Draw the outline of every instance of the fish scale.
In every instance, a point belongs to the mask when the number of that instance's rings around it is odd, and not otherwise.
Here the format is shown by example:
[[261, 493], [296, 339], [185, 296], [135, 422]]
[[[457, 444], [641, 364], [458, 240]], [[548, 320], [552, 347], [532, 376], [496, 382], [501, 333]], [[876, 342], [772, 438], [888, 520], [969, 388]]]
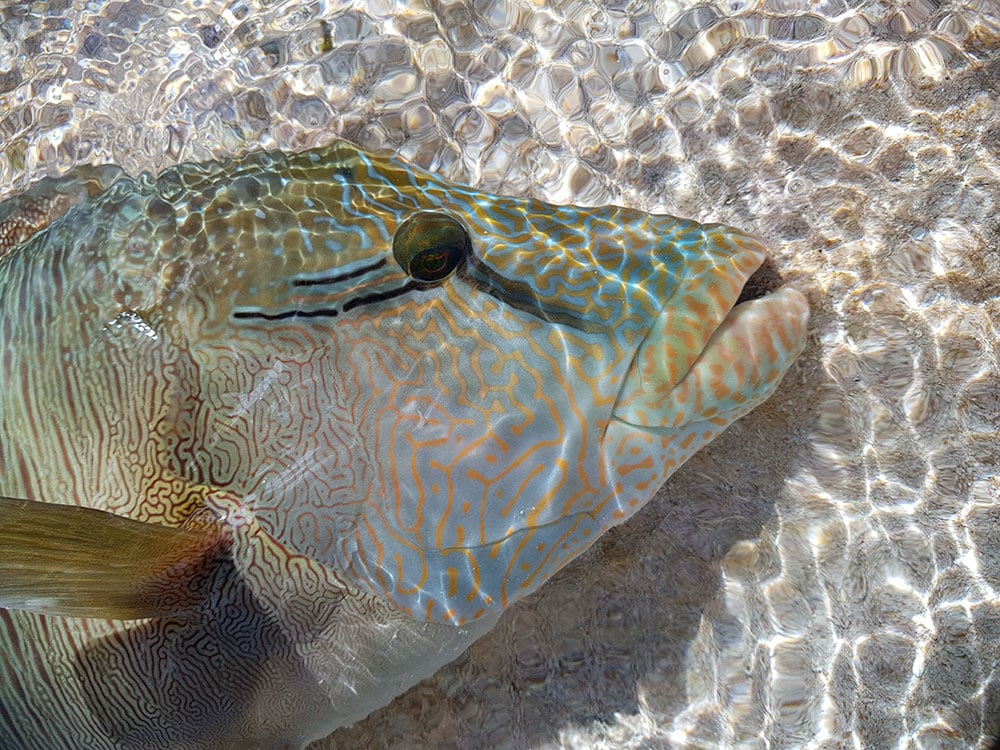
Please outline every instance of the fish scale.
[[[339, 143], [297, 154], [257, 153], [222, 162], [180, 165], [155, 178], [92, 167], [38, 185], [0, 208], [0, 329], [4, 336], [0, 421], [0, 593], [3, 615], [0, 738], [6, 747], [186, 747], [296, 746], [364, 715], [453, 657], [490, 627], [504, 608], [535, 590], [612, 526], [634, 514], [689, 456], [773, 392], [804, 343], [808, 308], [800, 293], [788, 288], [736, 305], [741, 290], [766, 253], [757, 238], [732, 228], [611, 207], [587, 209], [482, 193], [389, 158]], [[136, 704], [152, 706], [156, 721], [136, 721]], [[104, 679], [115, 689], [92, 691]]]

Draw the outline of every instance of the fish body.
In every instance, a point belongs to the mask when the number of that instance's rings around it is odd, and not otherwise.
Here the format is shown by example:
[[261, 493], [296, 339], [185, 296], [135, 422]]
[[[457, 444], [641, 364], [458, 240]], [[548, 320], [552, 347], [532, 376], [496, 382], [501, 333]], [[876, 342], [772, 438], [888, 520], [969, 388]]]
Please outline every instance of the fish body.
[[[293, 155], [260, 153], [133, 178], [112, 167], [84, 168], [59, 180], [46, 180], [0, 208], [0, 541], [29, 555], [0, 557], [0, 747], [296, 747], [360, 718], [451, 659], [490, 628], [504, 608], [536, 589], [604, 531], [634, 514], [693, 452], [771, 394], [805, 341], [806, 301], [791, 288], [734, 306], [765, 249], [752, 235], [720, 226], [612, 207], [585, 209], [485, 194], [344, 143]], [[108, 559], [104, 577], [91, 549], [133, 550]]]

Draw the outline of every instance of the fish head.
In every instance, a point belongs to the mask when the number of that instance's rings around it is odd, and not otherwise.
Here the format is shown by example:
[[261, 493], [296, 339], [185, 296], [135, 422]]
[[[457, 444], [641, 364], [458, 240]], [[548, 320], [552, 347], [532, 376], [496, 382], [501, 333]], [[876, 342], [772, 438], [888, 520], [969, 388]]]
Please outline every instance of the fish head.
[[[209, 200], [194, 186], [211, 251], [200, 264], [218, 266], [211, 283], [197, 283], [176, 315], [204, 372], [240, 386], [232, 401], [218, 395], [207, 453], [210, 465], [238, 467], [208, 477], [217, 484], [239, 486], [260, 520], [288, 546], [336, 570], [348, 582], [420, 620], [463, 624], [495, 612], [530, 593], [612, 527], [635, 513], [688, 457], [772, 393], [804, 343], [808, 309], [803, 296], [789, 288], [736, 305], [747, 280], [766, 258], [762, 242], [739, 230], [615, 207], [581, 208], [492, 195], [458, 185], [398, 161], [339, 144], [270, 164], [267, 156], [246, 160]], [[226, 436], [236, 425], [250, 436], [237, 446]]]

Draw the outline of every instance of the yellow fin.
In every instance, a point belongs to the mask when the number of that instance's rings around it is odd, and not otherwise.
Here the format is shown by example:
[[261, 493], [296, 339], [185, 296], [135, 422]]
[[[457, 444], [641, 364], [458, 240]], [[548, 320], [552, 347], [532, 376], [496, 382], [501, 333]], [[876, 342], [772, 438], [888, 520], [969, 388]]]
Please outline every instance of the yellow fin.
[[26, 610], [46, 614], [113, 619], [133, 619], [170, 616], [192, 611], [209, 595], [210, 570], [226, 554], [232, 540], [221, 525], [193, 529], [169, 527], [136, 521], [102, 510], [0, 497], [0, 608]]

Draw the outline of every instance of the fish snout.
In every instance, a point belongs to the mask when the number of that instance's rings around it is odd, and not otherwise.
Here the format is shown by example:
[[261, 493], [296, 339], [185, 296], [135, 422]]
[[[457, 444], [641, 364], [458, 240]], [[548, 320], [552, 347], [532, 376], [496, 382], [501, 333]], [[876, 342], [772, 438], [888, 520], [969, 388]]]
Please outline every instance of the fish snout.
[[639, 347], [625, 377], [613, 414], [617, 420], [637, 427], [654, 429], [662, 434], [708, 420], [713, 423], [712, 435], [693, 442], [704, 444], [729, 424], [769, 397], [804, 346], [809, 313], [808, 303], [802, 294], [789, 287], [771, 291], [782, 282], [767, 257], [767, 248], [757, 236], [723, 224], [702, 226], [701, 256], [686, 265], [686, 272]]

